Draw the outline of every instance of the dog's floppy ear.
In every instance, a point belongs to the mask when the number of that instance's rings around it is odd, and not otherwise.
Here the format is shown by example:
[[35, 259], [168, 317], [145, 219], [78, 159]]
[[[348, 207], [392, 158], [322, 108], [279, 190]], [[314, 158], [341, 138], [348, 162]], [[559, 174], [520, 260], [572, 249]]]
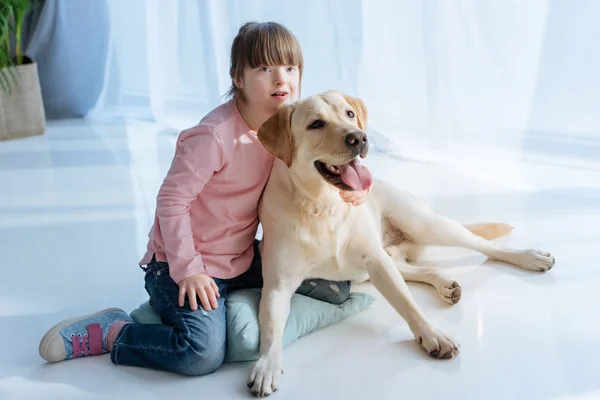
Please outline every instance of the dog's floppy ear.
[[366, 107], [364, 103], [361, 99], [357, 98], [344, 94], [346, 101], [353, 107], [357, 114], [357, 119], [358, 125], [361, 130], [365, 130], [367, 125], [367, 111]]
[[293, 105], [288, 105], [283, 107], [276, 113], [269, 118], [259, 129], [257, 136], [267, 150], [272, 153], [275, 157], [280, 158], [289, 168], [292, 163], [293, 145], [293, 141], [291, 133], [291, 117], [294, 109]]

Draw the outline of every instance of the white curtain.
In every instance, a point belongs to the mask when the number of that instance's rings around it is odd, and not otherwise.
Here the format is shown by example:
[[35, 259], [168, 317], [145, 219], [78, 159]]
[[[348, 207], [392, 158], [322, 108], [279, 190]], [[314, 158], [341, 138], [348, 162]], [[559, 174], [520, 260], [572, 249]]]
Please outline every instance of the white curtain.
[[590, 0], [270, 0], [108, 0], [111, 8], [112, 48], [103, 95], [92, 116], [96, 118], [130, 117], [154, 120], [166, 128], [179, 130], [196, 123], [205, 113], [221, 102], [230, 82], [228, 74], [230, 44], [240, 25], [248, 20], [281, 22], [295, 33], [302, 46], [305, 59], [303, 97], [335, 87], [365, 100], [370, 113], [370, 129], [380, 150], [405, 156], [421, 158], [457, 157], [487, 149], [498, 154], [516, 154], [532, 146], [543, 152], [545, 140], [587, 143], [600, 141], [600, 22], [600, 1]]

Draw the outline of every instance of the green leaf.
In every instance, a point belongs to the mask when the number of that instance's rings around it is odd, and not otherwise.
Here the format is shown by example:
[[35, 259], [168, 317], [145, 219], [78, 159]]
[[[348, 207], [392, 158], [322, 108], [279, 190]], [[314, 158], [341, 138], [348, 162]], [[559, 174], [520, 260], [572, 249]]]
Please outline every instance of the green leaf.
[[[16, 78], [14, 69], [4, 69], [16, 65], [22, 64], [24, 59], [22, 50], [21, 35], [22, 26], [25, 19], [30, 12], [42, 4], [41, 0], [0, 0], [0, 90], [6, 92], [10, 92], [11, 80], [16, 83]], [[12, 57], [11, 36], [15, 36], [15, 49], [16, 59]]]

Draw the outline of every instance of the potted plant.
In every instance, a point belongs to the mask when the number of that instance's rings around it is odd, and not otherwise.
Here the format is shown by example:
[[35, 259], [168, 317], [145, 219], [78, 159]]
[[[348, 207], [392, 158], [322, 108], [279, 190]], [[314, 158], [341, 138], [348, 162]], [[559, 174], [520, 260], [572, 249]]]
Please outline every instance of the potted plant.
[[23, 54], [22, 29], [25, 18], [40, 3], [36, 0], [0, 0], [0, 140], [44, 134], [46, 126], [45, 115], [38, 73], [37, 64]]

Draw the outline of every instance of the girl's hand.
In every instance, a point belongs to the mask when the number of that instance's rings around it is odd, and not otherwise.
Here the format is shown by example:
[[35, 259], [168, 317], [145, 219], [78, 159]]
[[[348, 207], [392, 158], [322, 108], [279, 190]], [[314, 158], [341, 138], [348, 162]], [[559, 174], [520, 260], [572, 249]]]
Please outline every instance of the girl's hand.
[[367, 194], [369, 193], [370, 189], [370, 187], [368, 190], [362, 191], [340, 191], [339, 193], [341, 198], [346, 202], [352, 203], [355, 207], [356, 206], [363, 204], [366, 200]]
[[195, 311], [198, 309], [197, 298], [199, 298], [204, 309], [207, 312], [218, 308], [218, 304], [217, 300], [220, 296], [218, 288], [212, 277], [204, 273], [200, 273], [186, 278], [179, 282], [179, 299], [178, 303], [179, 307], [183, 307], [185, 303], [186, 294], [189, 300], [191, 310]]

